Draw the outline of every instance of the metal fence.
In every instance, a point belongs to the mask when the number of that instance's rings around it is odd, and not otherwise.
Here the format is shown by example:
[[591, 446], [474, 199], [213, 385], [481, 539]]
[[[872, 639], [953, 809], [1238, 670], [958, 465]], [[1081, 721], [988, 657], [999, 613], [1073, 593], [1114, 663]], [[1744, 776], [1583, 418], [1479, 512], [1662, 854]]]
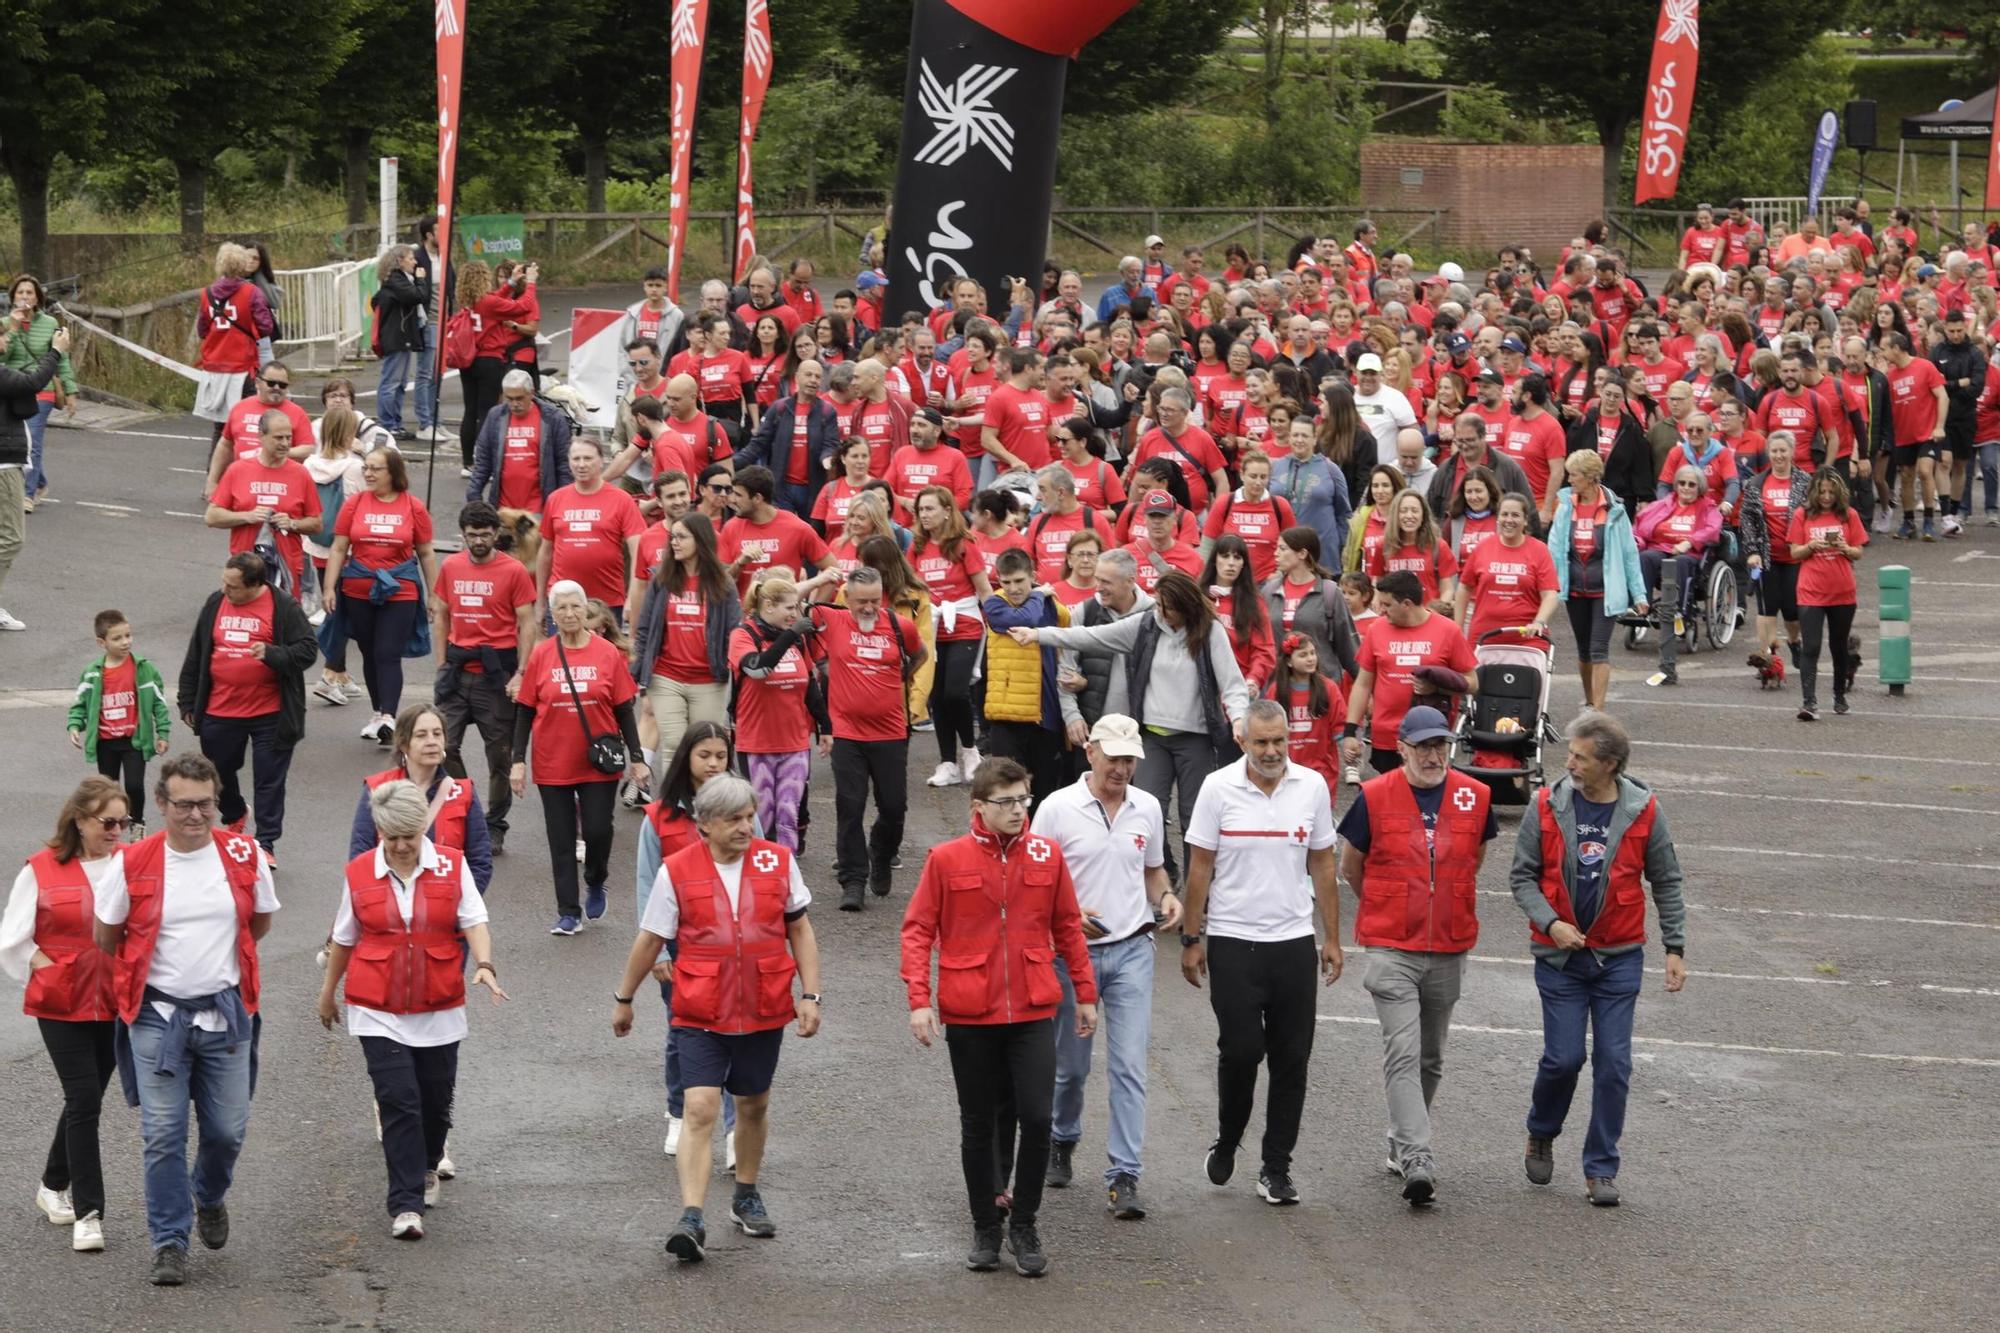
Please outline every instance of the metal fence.
[[376, 287], [375, 259], [336, 262], [307, 269], [276, 270], [274, 276], [282, 292], [276, 317], [283, 337], [274, 344], [274, 350], [298, 371], [328, 370], [365, 352], [372, 319], [368, 302]]

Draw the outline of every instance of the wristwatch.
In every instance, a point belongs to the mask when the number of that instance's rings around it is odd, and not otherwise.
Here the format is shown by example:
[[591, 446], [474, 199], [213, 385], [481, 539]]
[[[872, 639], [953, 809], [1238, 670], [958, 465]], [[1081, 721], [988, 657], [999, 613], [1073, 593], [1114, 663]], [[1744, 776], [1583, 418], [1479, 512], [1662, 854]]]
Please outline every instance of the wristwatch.
[[815, 992], [804, 992], [798, 997], [800, 1001], [810, 1001], [817, 1004], [822, 1003], [822, 998], [820, 994]]
[[1190, 947], [1200, 943], [1202, 939], [1201, 934], [1190, 934], [1184, 931], [1180, 933], [1180, 941], [1183, 948]]
[[629, 1006], [633, 1003], [634, 996], [619, 996], [614, 990], [614, 1000], [617, 1004]]

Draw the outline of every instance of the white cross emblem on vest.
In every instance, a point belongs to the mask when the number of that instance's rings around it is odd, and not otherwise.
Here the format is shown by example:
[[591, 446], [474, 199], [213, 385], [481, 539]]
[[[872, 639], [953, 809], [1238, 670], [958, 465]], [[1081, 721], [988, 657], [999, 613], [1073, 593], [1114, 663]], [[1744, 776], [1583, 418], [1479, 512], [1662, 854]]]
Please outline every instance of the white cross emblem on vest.
[[232, 836], [224, 842], [224, 851], [239, 864], [247, 863], [254, 853], [255, 849], [253, 842], [239, 836]]
[[439, 852], [436, 857], [437, 873], [441, 876], [449, 878], [454, 874], [454, 867], [451, 858]]
[[752, 856], [752, 864], [754, 869], [761, 873], [770, 873], [778, 869], [779, 859], [775, 852], [769, 849], [761, 849]]
[[1038, 863], [1045, 863], [1049, 860], [1052, 849], [1051, 844], [1039, 838], [1030, 837], [1025, 844], [1025, 852], [1030, 858]]
[[1455, 808], [1464, 813], [1471, 813], [1476, 803], [1476, 795], [1468, 788], [1460, 788], [1453, 793], [1452, 802]]

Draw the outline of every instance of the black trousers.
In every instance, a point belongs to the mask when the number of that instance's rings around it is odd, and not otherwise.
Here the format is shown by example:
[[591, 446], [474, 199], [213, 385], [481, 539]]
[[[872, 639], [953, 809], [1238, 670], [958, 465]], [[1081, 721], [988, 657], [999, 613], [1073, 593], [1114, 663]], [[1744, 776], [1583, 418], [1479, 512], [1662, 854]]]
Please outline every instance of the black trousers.
[[[464, 398], [464, 412], [460, 432], [460, 446], [463, 464], [469, 468], [473, 461], [478, 433], [486, 417], [501, 400], [501, 380], [509, 366], [498, 357], [477, 357], [461, 374], [461, 388]], [[497, 472], [502, 460], [496, 456], [494, 465]]]
[[1240, 1144], [1252, 1113], [1259, 1064], [1269, 1063], [1266, 1123], [1260, 1158], [1266, 1172], [1288, 1172], [1301, 1121], [1316, 1022], [1317, 944], [1312, 935], [1273, 944], [1210, 936], [1207, 943], [1210, 1000], [1219, 1025], [1217, 1081], [1220, 1142], [1230, 1148]]
[[107, 738], [100, 736], [97, 748], [97, 770], [101, 776], [122, 782], [126, 795], [129, 817], [144, 823], [147, 807], [145, 786], [146, 754], [138, 749], [132, 737]]
[[1006, 721], [989, 721], [987, 757], [999, 756], [1013, 758], [1027, 769], [1030, 777], [1032, 799], [1036, 807], [1052, 793], [1068, 783], [1063, 736], [1038, 724]]
[[[865, 742], [836, 737], [830, 758], [836, 787], [836, 879], [843, 887], [874, 879], [885, 883], [891, 875], [891, 862], [902, 842], [907, 808], [907, 739]], [[865, 806], [872, 785], [878, 814], [872, 830], [864, 831]]]
[[1049, 1154], [1055, 1069], [1054, 1019], [1009, 1024], [948, 1026], [945, 1032], [960, 1109], [962, 1166], [974, 1226], [988, 1227], [1000, 1224], [995, 1197], [1005, 1186], [996, 1162], [996, 1126], [998, 1113], [1009, 1098], [1019, 1126], [1019, 1151], [1015, 1161], [1011, 1224], [1025, 1226], [1036, 1222]]
[[365, 1036], [360, 1038], [382, 1123], [382, 1147], [388, 1174], [387, 1211], [393, 1217], [406, 1212], [424, 1213], [424, 1177], [438, 1166], [450, 1128], [457, 1070], [458, 1043], [429, 1047], [410, 1047], [387, 1037]]
[[267, 850], [273, 850], [283, 831], [286, 781], [294, 750], [277, 744], [279, 713], [248, 718], [202, 717], [200, 727], [200, 751], [216, 766], [221, 778], [218, 806], [221, 822], [228, 825], [242, 818], [248, 809], [238, 783], [247, 750], [253, 762], [255, 838]]
[[38, 1026], [63, 1090], [64, 1104], [50, 1147], [41, 1184], [52, 1190], [70, 1189], [75, 1214], [79, 1219], [94, 1211], [102, 1217], [105, 1205], [99, 1142], [99, 1126], [103, 1094], [116, 1068], [113, 1053], [113, 1021], [71, 1022], [37, 1018]]
[[957, 763], [959, 747], [974, 745], [975, 714], [972, 693], [972, 675], [979, 662], [981, 642], [977, 640], [937, 642], [930, 706], [941, 762]]
[[490, 829], [504, 833], [513, 798], [510, 783], [514, 705], [505, 692], [505, 680], [484, 672], [468, 672], [448, 665], [439, 672], [440, 687], [448, 675], [456, 677], [456, 688], [448, 693], [441, 688], [436, 693], [436, 706], [446, 726], [446, 771], [456, 778], [469, 778], [460, 750], [468, 724], [476, 726], [485, 751], [489, 783], [483, 793], [486, 804], [486, 821]]
[[374, 711], [394, 717], [401, 706], [404, 652], [423, 608], [422, 601], [389, 601], [377, 604], [341, 593], [341, 604], [350, 635], [360, 649], [364, 679]]
[[1856, 604], [1837, 606], [1801, 606], [1799, 612], [1802, 634], [1802, 651], [1798, 670], [1804, 704], [1811, 706], [1817, 703], [1817, 675], [1823, 638], [1828, 641], [1832, 659], [1832, 692], [1835, 699], [1845, 698], [1850, 660], [1848, 641], [1857, 610]]
[[583, 884], [596, 889], [606, 885], [613, 838], [613, 816], [619, 782], [613, 780], [566, 785], [537, 785], [543, 808], [558, 915], [582, 915], [574, 844], [579, 835], [584, 839]]

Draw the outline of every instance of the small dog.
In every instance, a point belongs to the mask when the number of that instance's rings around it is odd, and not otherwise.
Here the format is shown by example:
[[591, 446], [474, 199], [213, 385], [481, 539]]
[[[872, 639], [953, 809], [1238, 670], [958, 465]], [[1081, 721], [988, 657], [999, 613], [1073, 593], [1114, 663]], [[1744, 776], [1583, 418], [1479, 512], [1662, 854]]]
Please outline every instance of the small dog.
[[1782, 689], [1786, 678], [1786, 669], [1781, 655], [1760, 650], [1749, 653], [1747, 663], [1757, 670], [1757, 678], [1761, 688], [1765, 690]]
[[531, 511], [509, 508], [502, 508], [497, 511], [502, 522], [496, 548], [510, 555], [532, 572], [535, 568], [542, 540], [537, 516]]

